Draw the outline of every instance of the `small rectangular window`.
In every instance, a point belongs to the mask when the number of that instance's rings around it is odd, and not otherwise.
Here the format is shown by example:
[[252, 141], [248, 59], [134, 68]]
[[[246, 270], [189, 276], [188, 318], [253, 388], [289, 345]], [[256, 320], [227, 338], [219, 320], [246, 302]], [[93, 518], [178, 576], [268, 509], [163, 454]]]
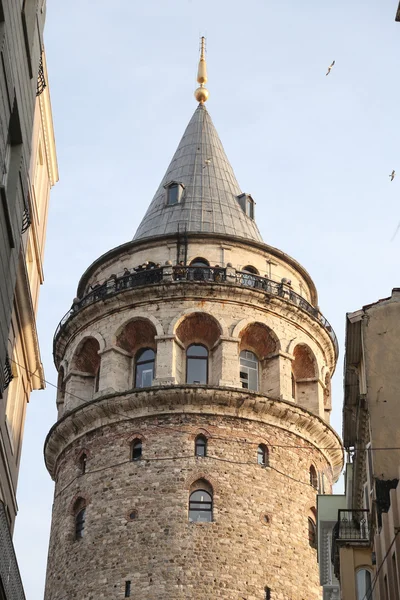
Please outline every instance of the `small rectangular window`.
[[131, 595], [131, 580], [130, 582], [129, 580], [125, 582], [125, 598], [130, 597]]

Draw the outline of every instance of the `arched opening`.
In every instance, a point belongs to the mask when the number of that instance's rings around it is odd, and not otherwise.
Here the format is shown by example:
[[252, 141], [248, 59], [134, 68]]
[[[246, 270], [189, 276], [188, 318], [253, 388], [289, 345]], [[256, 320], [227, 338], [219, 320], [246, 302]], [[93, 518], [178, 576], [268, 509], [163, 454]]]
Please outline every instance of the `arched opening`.
[[329, 371], [325, 376], [323, 397], [324, 399], [324, 413], [325, 419], [329, 421], [332, 408], [331, 397], [331, 377]]
[[81, 452], [81, 453], [78, 460], [78, 465], [81, 476], [82, 475], [86, 473], [87, 459], [87, 453], [85, 452]]
[[313, 488], [317, 490], [318, 488], [318, 475], [315, 467], [313, 466], [315, 465], [311, 465], [309, 469], [309, 478], [310, 484]]
[[197, 257], [191, 261], [190, 264], [191, 267], [209, 267], [209, 261], [206, 259], [202, 257]]
[[154, 378], [155, 370], [155, 352], [150, 348], [140, 349], [136, 354], [135, 359], [135, 387], [140, 388], [151, 387]]
[[[221, 344], [217, 345], [217, 342], [221, 334], [221, 328], [216, 319], [207, 313], [199, 312], [195, 312], [190, 314], [183, 318], [176, 329], [176, 337], [182, 344], [176, 343], [174, 349], [176, 357], [175, 364], [176, 379], [178, 383], [186, 381], [188, 383], [218, 384], [220, 376], [220, 371], [213, 370], [213, 361], [216, 357], [216, 364], [220, 365], [222, 358], [218, 353], [221, 353]], [[215, 352], [218, 356], [214, 357]]]
[[357, 600], [363, 600], [366, 598], [370, 598], [371, 594], [372, 580], [371, 572], [365, 568], [361, 568], [357, 570], [356, 575]]
[[65, 379], [65, 371], [63, 366], [61, 366], [58, 371], [57, 388], [57, 401], [56, 401], [58, 413], [58, 417], [59, 419], [62, 415], [64, 407], [66, 386]]
[[269, 465], [269, 456], [268, 449], [264, 444], [260, 444], [257, 449], [257, 463], [262, 466], [265, 467]]
[[212, 486], [205, 479], [201, 479], [192, 484], [190, 489], [189, 502], [189, 512], [188, 516], [190, 522], [212, 522], [213, 518], [213, 493]]
[[318, 390], [318, 372], [316, 359], [310, 348], [304, 344], [299, 344], [294, 349], [293, 353], [294, 359], [292, 362], [292, 372], [295, 382], [294, 384], [296, 401], [303, 407], [317, 414], [320, 413]]
[[192, 344], [187, 348], [186, 357], [186, 383], [191, 384], [208, 384], [208, 350], [205, 346], [198, 344]]
[[251, 377], [252, 384], [247, 388], [267, 394], [272, 397], [279, 397], [280, 393], [280, 388], [279, 357], [277, 353], [279, 348], [279, 343], [276, 336], [272, 330], [262, 323], [258, 322], [254, 322], [247, 325], [239, 334], [240, 341], [239, 346], [240, 378], [241, 384], [246, 383], [245, 376], [241, 375], [246, 373], [246, 369], [242, 369], [242, 365], [248, 369], [247, 375], [249, 384]]
[[75, 501], [73, 509], [74, 519], [74, 534], [75, 540], [80, 540], [84, 535], [85, 526], [86, 518], [86, 500], [81, 497]]
[[68, 406], [73, 409], [72, 403], [77, 404], [73, 400], [77, 397], [84, 400], [91, 400], [95, 392], [99, 391], [100, 381], [100, 364], [101, 360], [99, 355], [100, 347], [98, 340], [93, 337], [88, 337], [81, 342], [76, 350], [71, 363], [71, 371], [75, 372], [71, 377], [73, 380], [74, 394], [73, 398], [68, 397]]
[[258, 391], [259, 387], [259, 362], [256, 354], [248, 350], [242, 350], [240, 353], [240, 379], [242, 388], [247, 389], [254, 391]]
[[244, 272], [253, 274], [258, 275], [259, 273], [259, 272], [254, 266], [250, 265], [246, 265], [246, 266], [242, 268], [242, 272]]
[[[129, 354], [126, 358], [126, 365], [118, 370], [121, 376], [125, 376], [125, 381], [121, 383], [120, 389], [127, 389], [130, 387], [142, 388], [151, 386], [155, 375], [156, 347], [156, 342], [155, 338], [157, 334], [156, 328], [150, 320], [143, 318], [138, 318], [130, 321], [123, 326], [116, 334], [116, 345]], [[124, 360], [122, 357], [119, 357], [120, 362]]]
[[139, 461], [142, 457], [142, 441], [139, 439], [134, 439], [131, 445], [131, 460], [134, 461]]
[[312, 517], [308, 517], [308, 533], [309, 545], [313, 548], [315, 549], [317, 545], [316, 525], [315, 522]]
[[195, 442], [195, 456], [200, 457], [205, 457], [207, 454], [207, 439], [201, 434], [196, 437]]

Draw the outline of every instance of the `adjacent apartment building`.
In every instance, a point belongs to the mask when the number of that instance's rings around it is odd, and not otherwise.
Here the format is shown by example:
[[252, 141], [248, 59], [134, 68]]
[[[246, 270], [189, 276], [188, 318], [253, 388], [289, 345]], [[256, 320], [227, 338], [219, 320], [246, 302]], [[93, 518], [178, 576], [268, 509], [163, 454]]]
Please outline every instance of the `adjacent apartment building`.
[[319, 555], [321, 582], [324, 586], [324, 600], [330, 600], [329, 585], [334, 587], [337, 594], [340, 581], [341, 600], [396, 600], [400, 599], [399, 576], [400, 536], [400, 490], [398, 485], [400, 460], [400, 418], [399, 405], [400, 371], [398, 366], [400, 330], [400, 289], [394, 288], [391, 296], [346, 315], [346, 347], [344, 377], [343, 440], [349, 458], [346, 471], [346, 496], [318, 497]]
[[43, 256], [50, 189], [58, 179], [58, 174], [43, 35], [45, 16], [45, 0], [0, 0], [0, 251], [0, 600], [21, 600], [24, 596], [11, 536], [17, 511], [16, 491], [26, 406], [32, 390], [44, 388], [44, 379], [35, 321], [40, 285], [43, 281]]

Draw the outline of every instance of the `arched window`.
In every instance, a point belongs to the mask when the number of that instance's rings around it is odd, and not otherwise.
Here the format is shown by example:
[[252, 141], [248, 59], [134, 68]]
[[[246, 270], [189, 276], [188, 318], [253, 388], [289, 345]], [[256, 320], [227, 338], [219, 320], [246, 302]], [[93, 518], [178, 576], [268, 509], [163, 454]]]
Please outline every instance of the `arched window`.
[[138, 388], [151, 387], [154, 376], [155, 357], [155, 353], [152, 349], [146, 348], [138, 351], [136, 355], [135, 366], [135, 387]]
[[257, 449], [257, 463], [262, 466], [268, 466], [269, 459], [267, 447], [263, 444], [260, 444]]
[[258, 359], [256, 355], [252, 352], [247, 350], [242, 350], [240, 353], [240, 380], [243, 388], [255, 391], [258, 391], [259, 386], [258, 375]]
[[196, 522], [212, 522], [212, 495], [207, 491], [203, 489], [198, 489], [190, 494], [189, 501], [189, 521]]
[[310, 484], [314, 489], [318, 489], [318, 477], [317, 472], [314, 466], [312, 465], [311, 465], [309, 470]]
[[86, 473], [87, 455], [84, 451], [79, 458], [79, 465], [80, 471], [82, 475]]
[[207, 448], [207, 439], [202, 435], [198, 435], [195, 440], [195, 456], [201, 457], [205, 457], [206, 456]]
[[142, 455], [142, 441], [137, 439], [135, 440], [134, 440], [132, 444], [131, 459], [133, 461], [137, 461], [141, 459]]
[[292, 399], [296, 400], [296, 384], [295, 377], [292, 371], [291, 376], [291, 387]]
[[370, 598], [372, 581], [371, 573], [368, 569], [362, 568], [357, 571], [356, 576], [357, 600], [363, 600], [366, 598]]
[[196, 281], [206, 281], [212, 279], [212, 272], [209, 267], [209, 263], [205, 258], [198, 257], [191, 261], [190, 265], [189, 274], [189, 279]]
[[207, 384], [208, 380], [208, 351], [205, 346], [197, 344], [193, 344], [188, 347], [186, 354], [187, 358], [186, 365], [186, 383], [193, 384]]
[[86, 515], [86, 502], [84, 498], [78, 498], [74, 504], [75, 526], [75, 539], [78, 540], [82, 538], [84, 534]]
[[308, 517], [308, 532], [309, 544], [312, 548], [316, 548], [317, 544], [316, 528], [316, 524], [312, 517]]

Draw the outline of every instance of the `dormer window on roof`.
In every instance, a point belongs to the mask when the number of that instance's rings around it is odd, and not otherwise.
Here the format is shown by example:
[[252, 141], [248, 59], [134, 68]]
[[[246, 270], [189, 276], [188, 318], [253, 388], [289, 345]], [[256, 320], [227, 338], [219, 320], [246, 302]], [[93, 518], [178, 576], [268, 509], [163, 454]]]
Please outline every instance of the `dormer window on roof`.
[[172, 181], [164, 185], [164, 187], [166, 190], [166, 204], [169, 206], [177, 204], [181, 201], [182, 196], [184, 188], [184, 184], [174, 181]]
[[249, 217], [254, 220], [254, 212], [255, 203], [251, 195], [243, 193], [244, 194], [240, 194], [237, 198], [240, 205], [244, 213]]

